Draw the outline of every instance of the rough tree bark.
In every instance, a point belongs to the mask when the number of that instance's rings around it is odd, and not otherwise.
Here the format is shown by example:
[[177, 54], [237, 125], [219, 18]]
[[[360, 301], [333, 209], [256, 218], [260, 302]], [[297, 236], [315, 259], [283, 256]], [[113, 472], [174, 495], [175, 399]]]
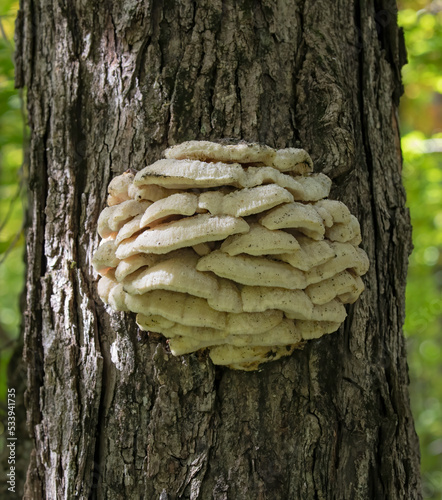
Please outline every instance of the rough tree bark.
[[[27, 302], [24, 335], [28, 387], [26, 397], [28, 427], [34, 443], [26, 484], [26, 498], [169, 499], [420, 499], [417, 441], [410, 412], [405, 345], [401, 329], [404, 317], [404, 290], [410, 242], [410, 226], [402, 184], [397, 109], [401, 92], [400, 69], [404, 61], [403, 37], [396, 24], [396, 6], [393, 1], [251, 0], [176, 0], [108, 0], [104, 2], [22, 0], [18, 19], [17, 86], [27, 88], [31, 135], [27, 253]], [[304, 350], [250, 374], [215, 367], [202, 355], [171, 357], [162, 341], [144, 336], [136, 327], [133, 315], [111, 313], [98, 298], [90, 258], [97, 245], [96, 220], [105, 202], [107, 184], [114, 175], [158, 159], [167, 146], [187, 139], [240, 138], [280, 147], [301, 146], [311, 153], [317, 169], [334, 179], [332, 197], [344, 201], [361, 221], [364, 247], [372, 261], [363, 296], [350, 310], [340, 331], [308, 344]]]

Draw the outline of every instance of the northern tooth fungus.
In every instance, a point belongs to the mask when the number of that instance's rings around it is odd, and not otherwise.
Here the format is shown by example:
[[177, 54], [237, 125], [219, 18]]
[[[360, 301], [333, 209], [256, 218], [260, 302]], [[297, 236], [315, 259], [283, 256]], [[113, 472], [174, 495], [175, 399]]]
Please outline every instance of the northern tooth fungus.
[[332, 181], [322, 173], [314, 174], [312, 160], [304, 150], [291, 148], [275, 150], [267, 146], [243, 143], [226, 145], [204, 141], [189, 141], [165, 150], [165, 157], [135, 174], [128, 171], [114, 178], [109, 185], [108, 207], [103, 210], [98, 220], [98, 231], [102, 241], [93, 258], [93, 265], [101, 277], [98, 287], [100, 297], [115, 310], [135, 312], [138, 326], [143, 330], [160, 333], [167, 337], [171, 353], [176, 356], [207, 348], [213, 363], [241, 370], [256, 370], [261, 363], [289, 355], [307, 341], [337, 330], [346, 317], [345, 304], [356, 302], [364, 287], [361, 276], [367, 272], [369, 264], [366, 253], [360, 248], [361, 238], [359, 223], [342, 202], [327, 199]]

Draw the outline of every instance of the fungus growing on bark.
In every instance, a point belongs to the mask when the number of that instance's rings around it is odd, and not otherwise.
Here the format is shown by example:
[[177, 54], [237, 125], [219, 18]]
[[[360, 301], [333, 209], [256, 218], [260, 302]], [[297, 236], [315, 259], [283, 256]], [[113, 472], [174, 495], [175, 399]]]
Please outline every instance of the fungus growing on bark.
[[93, 256], [93, 265], [101, 277], [98, 289], [101, 299], [115, 310], [137, 312], [137, 324], [141, 329], [162, 334], [167, 338], [172, 355], [180, 355], [207, 348], [213, 363], [243, 370], [255, 370], [262, 363], [289, 355], [308, 340], [336, 331], [347, 315], [344, 304], [355, 302], [364, 288], [361, 277], [368, 269], [368, 256], [358, 246], [361, 240], [359, 223], [342, 202], [327, 199], [332, 183], [324, 174], [314, 174], [311, 158], [304, 150], [292, 148], [277, 150], [258, 144], [225, 145], [206, 141], [188, 141], [165, 150], [165, 158], [146, 167], [135, 175], [129, 171], [113, 179], [109, 186], [108, 207], [103, 210], [98, 221], [98, 232], [104, 239]]

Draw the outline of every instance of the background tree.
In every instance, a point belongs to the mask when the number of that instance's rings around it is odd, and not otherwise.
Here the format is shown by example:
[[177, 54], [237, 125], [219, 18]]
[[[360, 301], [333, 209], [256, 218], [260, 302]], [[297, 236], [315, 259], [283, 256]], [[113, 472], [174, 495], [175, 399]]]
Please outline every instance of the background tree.
[[[417, 447], [409, 410], [404, 342], [401, 333], [406, 262], [409, 249], [409, 224], [401, 186], [396, 107], [400, 93], [401, 39], [397, 29], [395, 5], [367, 3], [356, 10], [348, 1], [330, 7], [323, 2], [274, 3], [148, 4], [103, 5], [59, 4], [47, 9], [44, 2], [31, 5], [24, 1], [19, 17], [17, 84], [27, 85], [31, 128], [30, 179], [32, 224], [28, 232], [28, 304], [25, 329], [25, 350], [28, 366], [28, 422], [36, 443], [27, 484], [28, 497], [90, 495], [108, 498], [167, 495], [171, 498], [348, 498], [418, 498]], [[317, 167], [335, 179], [334, 196], [346, 202], [361, 220], [365, 247], [372, 261], [364, 296], [351, 310], [344, 328], [289, 358], [250, 375], [216, 368], [196, 355], [172, 359], [157, 338], [140, 342], [131, 317], [108, 314], [96, 295], [89, 257], [96, 244], [95, 221], [104, 202], [106, 185], [113, 174], [157, 159], [167, 144], [191, 138], [214, 138], [227, 136], [257, 140], [279, 147], [301, 145], [312, 154]]]

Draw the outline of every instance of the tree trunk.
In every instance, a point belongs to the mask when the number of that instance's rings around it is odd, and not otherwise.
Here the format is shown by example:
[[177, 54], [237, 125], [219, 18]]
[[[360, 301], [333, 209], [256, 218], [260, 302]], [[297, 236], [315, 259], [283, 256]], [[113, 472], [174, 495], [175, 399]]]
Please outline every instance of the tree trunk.
[[[397, 106], [401, 92], [400, 69], [404, 60], [403, 37], [397, 26], [395, 2], [384, 0], [362, 2], [313, 0], [210, 1], [110, 0], [105, 2], [21, 0], [17, 45], [17, 86], [27, 88], [31, 135], [27, 253], [27, 303], [24, 336], [28, 383], [26, 399], [28, 425], [34, 444], [25, 490], [25, 498], [158, 499], [420, 499], [418, 445], [410, 412], [405, 344], [402, 331], [407, 260], [411, 248], [409, 219], [402, 185]], [[331, 197], [345, 202], [361, 222], [364, 247], [372, 264], [364, 280], [367, 288], [357, 303], [349, 307], [348, 318], [338, 332], [308, 343], [305, 349], [252, 373], [214, 367], [202, 354], [174, 357], [167, 352], [164, 340], [149, 337], [137, 329], [133, 314], [113, 313], [99, 300], [90, 258], [98, 243], [96, 225], [110, 179], [130, 167], [138, 169], [158, 159], [168, 145], [191, 139], [210, 139], [228, 137], [262, 142], [274, 147], [301, 146], [312, 155], [316, 170], [327, 174], [335, 181]]]

